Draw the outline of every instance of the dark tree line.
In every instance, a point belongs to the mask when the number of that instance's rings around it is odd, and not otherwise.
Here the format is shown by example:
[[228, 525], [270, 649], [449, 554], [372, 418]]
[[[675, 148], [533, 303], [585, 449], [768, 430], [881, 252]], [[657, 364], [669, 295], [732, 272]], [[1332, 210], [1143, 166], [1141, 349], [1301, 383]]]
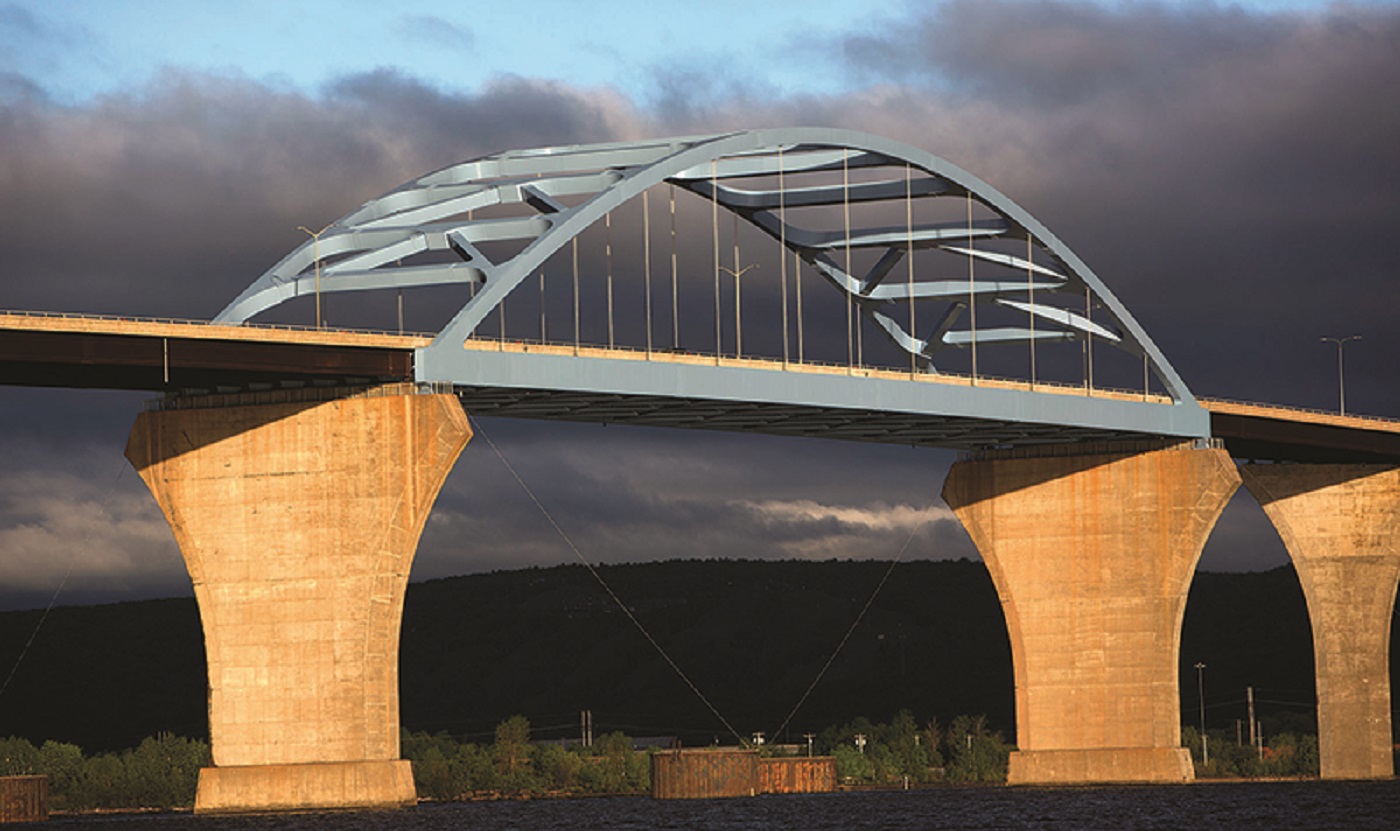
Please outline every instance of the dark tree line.
[[209, 748], [205, 742], [166, 734], [144, 740], [135, 748], [86, 756], [77, 745], [49, 740], [37, 747], [26, 739], [13, 737], [0, 739], [0, 775], [48, 775], [50, 808], [59, 811], [78, 811], [100, 809], [179, 808], [193, 805], [200, 768], [211, 764]]

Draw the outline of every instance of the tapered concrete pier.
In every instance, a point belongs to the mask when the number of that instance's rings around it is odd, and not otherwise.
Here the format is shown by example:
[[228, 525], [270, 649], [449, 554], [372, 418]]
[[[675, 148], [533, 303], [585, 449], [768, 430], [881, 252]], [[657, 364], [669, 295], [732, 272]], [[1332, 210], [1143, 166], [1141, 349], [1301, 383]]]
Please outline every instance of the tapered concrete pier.
[[1295, 566], [1308, 604], [1315, 654], [1321, 776], [1330, 779], [1384, 778], [1394, 775], [1389, 656], [1392, 619], [1400, 573], [1400, 468], [1386, 465], [1340, 464], [1250, 464], [1241, 466], [1243, 479], [1279, 532]]
[[315, 401], [296, 400], [306, 392], [198, 399], [138, 416], [125, 453], [155, 496], [172, 528], [191, 576], [202, 620], [208, 661], [210, 731], [214, 766], [201, 771], [195, 811], [209, 812], [406, 805], [416, 801], [409, 763], [400, 759], [397, 668], [402, 607], [409, 571], [427, 515], [449, 470], [472, 433], [454, 395], [416, 394], [411, 386], [395, 386]]
[[1194, 449], [1190, 444], [1162, 449], [1106, 448], [1074, 455], [1040, 456], [1010, 453], [955, 463], [944, 485], [943, 496], [968, 531], [989, 568], [1002, 603], [1012, 649], [1016, 684], [1017, 750], [1011, 756], [1007, 781], [1013, 784], [1051, 784], [1188, 781], [1195, 776], [1188, 751], [1181, 747], [1178, 660], [1181, 627], [1189, 586], [1205, 540], [1240, 481], [1235, 465], [1223, 449]]

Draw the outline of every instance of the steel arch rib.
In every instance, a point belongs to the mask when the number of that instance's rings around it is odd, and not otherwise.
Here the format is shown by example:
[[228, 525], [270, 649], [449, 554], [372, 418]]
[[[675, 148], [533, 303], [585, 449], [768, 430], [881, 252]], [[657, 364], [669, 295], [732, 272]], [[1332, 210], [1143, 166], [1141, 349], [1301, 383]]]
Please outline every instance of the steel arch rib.
[[[1195, 406], [1195, 399], [1173, 367], [1107, 285], [1055, 235], [1021, 207], [980, 178], [939, 157], [900, 142], [858, 131], [824, 128], [800, 127], [763, 129], [706, 136], [508, 152], [442, 168], [368, 203], [335, 224], [346, 223], [340, 234], [326, 236], [320, 244], [322, 257], [357, 249], [377, 232], [403, 246], [412, 246], [413, 235], [451, 235], [450, 227], [426, 225], [419, 230], [356, 228], [423, 205], [430, 191], [460, 187], [465, 195], [474, 176], [489, 178], [529, 173], [564, 174], [612, 168], [617, 178], [575, 208], [549, 211], [550, 205], [520, 196], [542, 212], [531, 220], [548, 226], [511, 259], [482, 270], [467, 262], [424, 268], [423, 282], [483, 282], [483, 286], [421, 353], [420, 366], [442, 367], [461, 357], [463, 345], [485, 318], [522, 282], [576, 236], [646, 190], [723, 159], [776, 153], [779, 148], [826, 148], [870, 153], [917, 169], [952, 184], [1026, 232], [1084, 285], [1125, 331], [1125, 340], [1141, 351], [1174, 402]], [[241, 321], [300, 292], [297, 274], [312, 263], [312, 242], [306, 242], [241, 294], [216, 320]], [[385, 288], [416, 285], [411, 274], [390, 278], [340, 277], [340, 288]], [[882, 322], [876, 321], [908, 352], [917, 337], [911, 331], [906, 344]], [[591, 166], [570, 165], [577, 159], [594, 157], [607, 161]], [[491, 195], [480, 195], [481, 205], [496, 204]], [[529, 183], [515, 182], [501, 186], [525, 189]], [[774, 235], [747, 215], [745, 220]], [[708, 177], [693, 175], [690, 181], [702, 181]], [[802, 247], [789, 242], [790, 251]]]

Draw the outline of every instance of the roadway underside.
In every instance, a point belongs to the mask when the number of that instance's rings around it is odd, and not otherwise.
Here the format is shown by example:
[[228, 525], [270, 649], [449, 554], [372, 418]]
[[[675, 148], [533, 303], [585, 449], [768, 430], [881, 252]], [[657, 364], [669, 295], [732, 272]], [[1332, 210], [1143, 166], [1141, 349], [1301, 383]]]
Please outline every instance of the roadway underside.
[[1234, 458], [1248, 461], [1323, 464], [1394, 464], [1400, 461], [1400, 422], [1295, 411], [1263, 405], [1242, 405], [1202, 399], [1201, 404], [1211, 412], [1211, 431], [1213, 436], [1221, 440]]
[[412, 352], [402, 349], [307, 343], [243, 341], [200, 337], [142, 336], [97, 332], [25, 331], [0, 330], [0, 385], [138, 390], [161, 392], [212, 392], [313, 384], [336, 386], [402, 381], [411, 379]]
[[869, 410], [686, 398], [491, 387], [457, 386], [457, 393], [469, 415], [764, 433], [784, 436], [815, 437], [968, 450], [1002, 446], [1065, 445], [1087, 442], [1141, 441], [1161, 438], [1140, 433], [1074, 426], [1008, 422], [962, 417], [948, 417]]

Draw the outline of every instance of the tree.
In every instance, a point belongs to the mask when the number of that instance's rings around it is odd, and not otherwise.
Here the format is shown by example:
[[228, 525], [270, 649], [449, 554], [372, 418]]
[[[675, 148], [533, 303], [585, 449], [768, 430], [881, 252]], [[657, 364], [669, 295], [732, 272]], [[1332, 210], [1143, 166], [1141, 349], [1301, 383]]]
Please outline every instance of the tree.
[[875, 771], [871, 760], [852, 745], [846, 744], [836, 745], [833, 752], [838, 780], [844, 783], [867, 783], [873, 781]]
[[1000, 733], [987, 731], [985, 715], [972, 716], [957, 716], [948, 730], [947, 742], [950, 762], [947, 772], [949, 780], [962, 782], [1005, 781], [1010, 747], [1004, 743]]
[[30, 775], [36, 772], [38, 761], [38, 750], [26, 739], [14, 737], [0, 739], [0, 775], [10, 776], [17, 775]]
[[528, 719], [521, 715], [515, 715], [500, 723], [495, 730], [496, 740], [494, 750], [498, 785], [506, 792], [521, 793], [535, 790], [538, 786], [531, 767], [531, 746], [529, 742], [530, 727]]
[[51, 741], [45, 742], [38, 751], [38, 771], [49, 777], [49, 794], [52, 807], [59, 809], [69, 809], [85, 807], [79, 803], [86, 773], [87, 764], [78, 745]]
[[550, 745], [540, 749], [536, 757], [539, 776], [551, 790], [567, 792], [573, 791], [578, 787], [579, 773], [583, 766], [583, 762], [578, 755], [559, 745]]

